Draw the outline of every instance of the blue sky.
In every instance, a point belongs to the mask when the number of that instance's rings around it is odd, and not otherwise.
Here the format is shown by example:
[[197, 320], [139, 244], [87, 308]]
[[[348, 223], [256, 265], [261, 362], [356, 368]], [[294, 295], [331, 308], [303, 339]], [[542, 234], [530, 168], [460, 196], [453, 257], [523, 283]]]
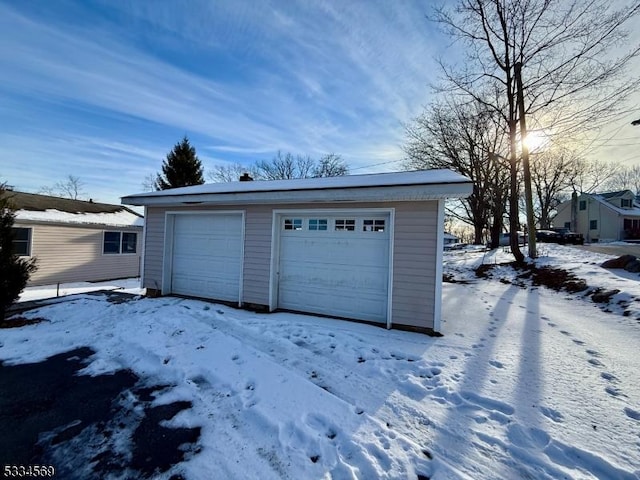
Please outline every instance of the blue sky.
[[[396, 170], [401, 167], [404, 124], [420, 113], [429, 98], [428, 84], [438, 79], [435, 55], [456, 56], [456, 52], [424, 17], [432, 1], [214, 1], [204, 0], [176, 1], [60, 0], [52, 1], [0, 1], [0, 178], [19, 190], [34, 191], [53, 184], [71, 174], [83, 180], [86, 197], [119, 204], [119, 197], [141, 191], [145, 176], [159, 171], [165, 155], [186, 133], [208, 171], [213, 165], [269, 159], [279, 150], [316, 157], [329, 152], [341, 154], [355, 174]], [[640, 136], [632, 127], [619, 130], [620, 137]], [[616, 158], [630, 156], [616, 148]]]

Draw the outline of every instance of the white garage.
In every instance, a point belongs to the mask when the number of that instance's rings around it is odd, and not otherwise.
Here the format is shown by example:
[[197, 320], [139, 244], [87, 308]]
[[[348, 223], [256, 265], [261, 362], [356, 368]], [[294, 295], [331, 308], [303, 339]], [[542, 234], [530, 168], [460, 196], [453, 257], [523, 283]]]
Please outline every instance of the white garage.
[[313, 211], [294, 211], [276, 214], [278, 252], [277, 267], [274, 271], [277, 288], [277, 308], [383, 323], [388, 320], [391, 250], [390, 246], [391, 230], [390, 212], [346, 210], [341, 212]]
[[243, 213], [167, 213], [167, 243], [165, 269], [165, 287], [168, 293], [236, 302], [240, 302], [243, 255]]
[[283, 310], [310, 313], [368, 322], [383, 326], [432, 333], [440, 331], [444, 205], [446, 199], [464, 197], [472, 192], [473, 186], [468, 178], [447, 170], [429, 170], [321, 178], [261, 181], [244, 181], [198, 185], [133, 195], [123, 199], [123, 203], [145, 206], [144, 260], [142, 267], [142, 284], [150, 296], [176, 294], [232, 302], [244, 308], [264, 312]]

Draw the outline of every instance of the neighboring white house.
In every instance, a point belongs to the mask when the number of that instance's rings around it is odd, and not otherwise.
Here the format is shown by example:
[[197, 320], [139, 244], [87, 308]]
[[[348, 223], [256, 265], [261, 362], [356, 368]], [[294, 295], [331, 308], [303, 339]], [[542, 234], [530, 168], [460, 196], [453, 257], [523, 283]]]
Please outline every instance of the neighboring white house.
[[5, 191], [16, 210], [14, 226], [14, 250], [18, 255], [37, 258], [37, 271], [31, 275], [29, 285], [40, 285], [86, 281], [97, 281], [140, 276], [143, 221], [142, 216], [123, 206], [105, 204], [11, 191]]
[[448, 245], [455, 244], [460, 242], [460, 239], [454, 235], [451, 234], [447, 232], [444, 232], [443, 239], [444, 245]]
[[629, 190], [596, 194], [581, 193], [574, 201], [575, 217], [572, 221], [572, 200], [565, 201], [558, 207], [556, 216], [553, 221], [555, 227], [566, 227], [576, 232], [583, 234], [587, 242], [598, 242], [640, 239], [640, 206], [637, 202], [634, 193]]
[[465, 177], [447, 170], [425, 171], [306, 179], [209, 184], [127, 196], [122, 199], [125, 204], [145, 206], [146, 227], [142, 284], [149, 294], [174, 294], [219, 300], [246, 307], [272, 311], [279, 309], [325, 315], [432, 333], [440, 329], [440, 317], [445, 198], [469, 196], [473, 184]]

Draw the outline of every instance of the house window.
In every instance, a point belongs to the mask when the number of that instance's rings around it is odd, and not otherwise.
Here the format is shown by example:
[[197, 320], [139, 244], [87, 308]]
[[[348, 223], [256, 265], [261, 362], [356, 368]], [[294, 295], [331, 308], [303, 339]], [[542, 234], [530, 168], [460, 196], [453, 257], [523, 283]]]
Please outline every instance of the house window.
[[135, 254], [137, 245], [137, 233], [133, 232], [105, 231], [103, 239], [103, 254]]
[[12, 230], [13, 237], [12, 242], [13, 251], [16, 255], [21, 256], [31, 256], [31, 228], [21, 228], [13, 227]]
[[584, 211], [582, 210], [586, 210], [586, 204], [587, 204], [586, 200], [582, 200], [580, 201], [579, 202], [579, 210]]
[[363, 223], [363, 231], [367, 231], [384, 232], [385, 228], [385, 220], [364, 220]]
[[590, 230], [597, 230], [598, 228], [597, 224], [597, 220], [591, 220], [590, 223]]
[[621, 207], [624, 208], [629, 208], [632, 206], [632, 202], [631, 199], [621, 199]]
[[327, 219], [310, 219], [309, 222], [309, 230], [320, 231], [326, 231], [327, 229], [328, 223]]
[[355, 231], [355, 219], [336, 219], [335, 222], [335, 230], [338, 231]]
[[624, 221], [623, 226], [624, 230], [630, 230], [633, 228], [633, 224], [631, 219], [624, 219]]
[[137, 238], [137, 233], [131, 232], [122, 232], [122, 244], [121, 253], [126, 254], [136, 254]]
[[564, 224], [564, 228], [571, 229], [571, 222], [565, 222]]
[[284, 230], [302, 230], [302, 219], [285, 219], [284, 222]]

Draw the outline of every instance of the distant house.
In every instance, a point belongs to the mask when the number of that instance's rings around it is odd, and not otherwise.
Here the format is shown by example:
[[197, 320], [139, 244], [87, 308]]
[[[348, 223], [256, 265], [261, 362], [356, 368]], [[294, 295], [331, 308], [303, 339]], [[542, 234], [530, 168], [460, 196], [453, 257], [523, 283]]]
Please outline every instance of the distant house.
[[422, 171], [307, 179], [264, 181], [246, 181], [201, 185], [127, 196], [121, 200], [126, 204], [144, 206], [146, 226], [144, 263], [142, 283], [149, 293], [209, 298], [251, 308], [298, 311], [375, 323], [390, 327], [430, 332], [440, 330], [440, 317], [445, 199], [469, 196], [473, 183], [467, 178], [447, 170]]
[[640, 206], [633, 192], [629, 190], [594, 194], [581, 193], [574, 201], [575, 218], [572, 222], [572, 200], [568, 200], [560, 205], [557, 210], [557, 214], [553, 221], [555, 227], [566, 227], [584, 235], [586, 241], [591, 242], [619, 241], [640, 239]]
[[18, 255], [37, 258], [38, 269], [31, 277], [29, 285], [40, 285], [86, 281], [96, 281], [139, 276], [141, 257], [143, 222], [142, 216], [123, 206], [68, 199], [13, 191], [6, 191], [7, 195], [16, 209], [16, 219], [14, 225], [14, 249]]
[[445, 246], [447, 245], [459, 243], [460, 242], [459, 238], [447, 232], [444, 232], [443, 238], [443, 242]]

